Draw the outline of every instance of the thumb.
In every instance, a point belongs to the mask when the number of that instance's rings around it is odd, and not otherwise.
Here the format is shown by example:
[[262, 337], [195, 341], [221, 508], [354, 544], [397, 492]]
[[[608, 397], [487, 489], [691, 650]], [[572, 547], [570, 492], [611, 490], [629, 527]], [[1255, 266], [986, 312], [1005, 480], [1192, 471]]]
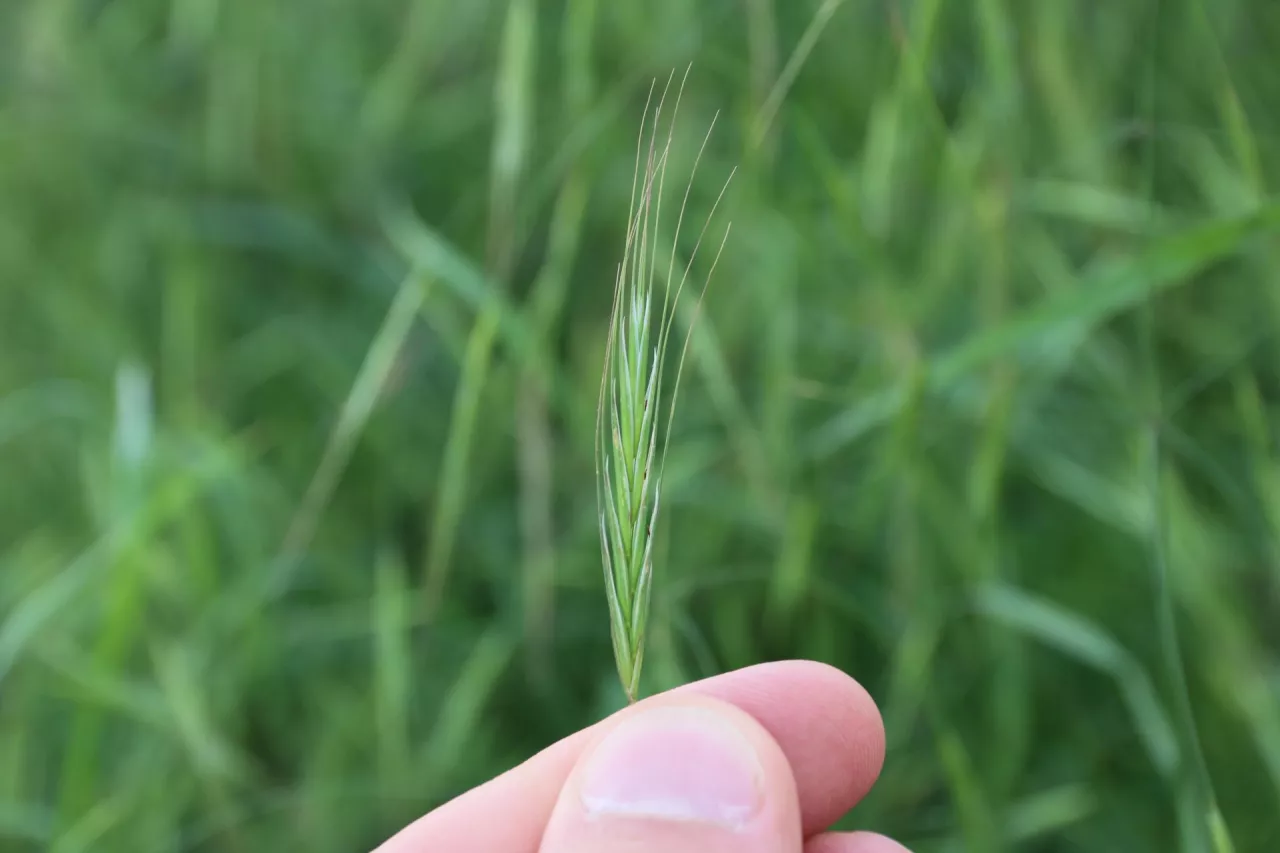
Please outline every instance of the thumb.
[[684, 696], [651, 700], [626, 711], [584, 751], [562, 790], [543, 837], [540, 853], [773, 853], [800, 853], [803, 843], [798, 801], [792, 772], [779, 746], [758, 722], [739, 708], [717, 700]]

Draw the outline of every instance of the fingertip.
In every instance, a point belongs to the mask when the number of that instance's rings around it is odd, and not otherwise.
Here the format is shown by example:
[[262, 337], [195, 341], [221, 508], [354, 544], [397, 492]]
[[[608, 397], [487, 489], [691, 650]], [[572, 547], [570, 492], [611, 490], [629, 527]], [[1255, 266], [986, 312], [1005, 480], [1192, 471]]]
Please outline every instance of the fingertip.
[[850, 752], [857, 755], [859, 764], [864, 770], [865, 786], [856, 792], [856, 798], [861, 799], [870, 790], [883, 768], [886, 751], [886, 740], [884, 722], [878, 705], [865, 687], [847, 673], [829, 664], [813, 661], [798, 660], [787, 662], [788, 667], [793, 669], [798, 676], [821, 686], [820, 690], [834, 699], [837, 706], [845, 709], [842, 718], [832, 718], [832, 737], [840, 737]]
[[844, 814], [867, 794], [880, 774], [885, 758], [885, 731], [880, 711], [867, 690], [850, 675], [828, 664], [807, 660], [789, 660], [755, 665], [682, 688], [674, 692], [692, 691], [729, 701], [757, 719], [784, 750], [792, 766], [800, 798], [805, 831], [810, 834], [821, 831]]
[[804, 853], [911, 853], [906, 847], [885, 836], [868, 832], [853, 832], [851, 833], [826, 833], [810, 839], [805, 846]]

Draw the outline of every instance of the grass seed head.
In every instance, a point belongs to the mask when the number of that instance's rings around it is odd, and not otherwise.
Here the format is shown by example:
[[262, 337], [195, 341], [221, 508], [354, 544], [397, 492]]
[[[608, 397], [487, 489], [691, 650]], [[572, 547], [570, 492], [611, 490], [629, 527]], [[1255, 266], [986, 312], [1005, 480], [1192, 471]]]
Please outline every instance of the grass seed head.
[[[704, 227], [677, 280], [676, 249], [694, 176], [714, 126], [714, 118], [695, 160], [676, 221], [664, 276], [658, 260], [663, 195], [676, 118], [688, 70], [677, 93], [663, 141], [659, 142], [663, 111], [674, 75], [669, 77], [650, 119], [654, 86], [650, 88], [638, 141], [627, 232], [622, 260], [618, 266], [596, 421], [596, 460], [598, 511], [603, 564], [613, 646], [619, 676], [630, 702], [637, 697], [653, 576], [653, 536], [658, 517], [664, 463], [692, 322], [677, 359], [675, 380], [669, 395], [664, 398], [663, 386], [672, 326], [679, 300], [706, 231]], [[698, 308], [728, 235], [727, 227], [698, 299]], [[708, 217], [709, 222], [728, 185], [727, 179]]]

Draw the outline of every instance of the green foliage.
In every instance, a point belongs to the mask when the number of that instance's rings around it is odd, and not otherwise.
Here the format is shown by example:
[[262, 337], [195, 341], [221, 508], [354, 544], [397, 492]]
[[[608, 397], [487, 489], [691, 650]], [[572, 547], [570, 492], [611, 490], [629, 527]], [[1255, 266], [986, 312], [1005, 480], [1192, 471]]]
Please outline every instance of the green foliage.
[[[734, 225], [706, 299], [677, 305], [673, 328], [694, 328], [667, 452], [641, 690], [646, 693], [764, 659], [814, 657], [855, 674], [881, 703], [891, 744], [882, 784], [844, 823], [892, 833], [920, 853], [966, 850], [1274, 851], [1280, 839], [1280, 419], [1280, 83], [1270, 51], [1280, 40], [1280, 7], [1266, 0], [1162, 0], [1148, 3], [541, 0], [135, 0], [113, 3], [16, 0], [0, 4], [0, 850], [368, 850], [404, 822], [622, 704], [601, 576], [593, 436], [620, 249], [627, 243], [637, 124], [651, 80], [693, 62], [671, 143], [672, 163], [692, 164], [718, 111], [688, 202], [687, 223], [708, 222], [726, 174], [739, 169], [715, 216]], [[684, 267], [699, 231], [660, 245]]]

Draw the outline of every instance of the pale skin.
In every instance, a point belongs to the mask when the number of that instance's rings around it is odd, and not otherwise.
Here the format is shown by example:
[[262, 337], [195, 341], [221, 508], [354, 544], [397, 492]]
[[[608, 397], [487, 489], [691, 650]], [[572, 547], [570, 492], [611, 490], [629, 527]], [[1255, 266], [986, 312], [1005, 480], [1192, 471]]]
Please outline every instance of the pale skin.
[[641, 701], [549, 747], [521, 765], [428, 813], [379, 847], [376, 853], [807, 853], [904, 853], [904, 847], [883, 836], [866, 832], [836, 833], [827, 829], [867, 794], [882, 768], [885, 745], [883, 725], [874, 701], [856, 681], [828, 666], [805, 660], [762, 664], [701, 681]]

